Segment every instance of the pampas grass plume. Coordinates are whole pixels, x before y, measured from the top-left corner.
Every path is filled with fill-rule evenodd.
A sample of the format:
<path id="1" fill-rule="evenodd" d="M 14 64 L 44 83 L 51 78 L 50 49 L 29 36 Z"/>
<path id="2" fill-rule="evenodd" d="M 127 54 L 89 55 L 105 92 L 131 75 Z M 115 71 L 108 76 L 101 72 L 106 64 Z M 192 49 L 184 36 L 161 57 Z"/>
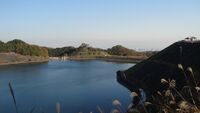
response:
<path id="1" fill-rule="evenodd" d="M 56 113 L 60 113 L 61 109 L 60 103 L 58 101 L 56 104 Z"/>
<path id="2" fill-rule="evenodd" d="M 117 105 L 121 106 L 121 104 L 119 100 L 115 99 L 116 100 L 113 100 L 112 104 L 116 106 L 119 106 Z"/>
<path id="3" fill-rule="evenodd" d="M 137 97 L 139 95 L 135 92 L 132 92 L 131 95 L 131 97 Z"/>
<path id="4" fill-rule="evenodd" d="M 168 81 L 166 79 L 162 78 L 161 81 L 162 84 L 168 84 Z"/>
<path id="5" fill-rule="evenodd" d="M 178 68 L 182 70 L 183 70 L 183 68 L 182 64 L 178 64 Z"/>
<path id="6" fill-rule="evenodd" d="M 110 112 L 113 113 L 120 113 L 119 110 L 115 109 L 114 109 Z"/>
<path id="7" fill-rule="evenodd" d="M 193 71 L 191 67 L 188 67 L 187 70 L 188 71 L 191 73 L 193 73 Z"/>

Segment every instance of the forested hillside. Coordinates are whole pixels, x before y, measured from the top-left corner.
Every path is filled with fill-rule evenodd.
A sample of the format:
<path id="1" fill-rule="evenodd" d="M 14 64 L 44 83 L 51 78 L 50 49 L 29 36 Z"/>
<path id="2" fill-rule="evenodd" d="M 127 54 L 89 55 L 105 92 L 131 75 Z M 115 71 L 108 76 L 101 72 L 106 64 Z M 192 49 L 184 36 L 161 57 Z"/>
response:
<path id="1" fill-rule="evenodd" d="M 108 55 L 117 56 L 146 56 L 144 57 L 149 56 L 151 56 L 151 53 L 154 54 L 151 52 L 148 52 L 148 55 L 147 52 L 139 52 L 135 50 L 129 49 L 120 45 L 113 46 L 112 48 L 106 49 L 95 48 L 90 46 L 91 45 L 83 43 L 78 47 L 76 48 L 71 46 L 59 48 L 48 48 L 49 56 L 55 57 L 66 56 L 110 56 Z"/>
<path id="2" fill-rule="evenodd" d="M 13 52 L 23 55 L 36 56 L 48 57 L 48 50 L 46 48 L 37 46 L 38 45 L 32 45 L 28 44 L 23 41 L 16 39 L 15 40 L 9 41 L 6 43 L 5 43 L 1 41 L 0 42 L 0 53 Z"/>
<path id="3" fill-rule="evenodd" d="M 11 41 L 9 41 L 5 43 L 1 41 L 0 42 L 0 53 L 4 53 L 11 52 L 17 53 L 23 55 L 36 56 L 49 57 L 47 56 L 54 57 L 60 57 L 64 56 L 77 57 L 87 57 L 106 56 L 121 56 L 121 57 L 125 56 L 129 57 L 130 56 L 148 57 L 152 55 L 154 53 L 150 52 L 139 52 L 135 50 L 126 48 L 126 47 L 119 45 L 114 46 L 111 48 L 107 49 L 103 49 L 92 47 L 89 44 L 83 43 L 78 47 L 69 46 L 58 48 L 51 48 L 41 47 L 36 45 L 32 45 L 25 42 L 21 40 L 17 39 Z"/>
<path id="4" fill-rule="evenodd" d="M 55 57 L 66 56 L 82 57 L 100 56 L 104 56 L 109 54 L 105 51 L 107 50 L 100 49 L 98 48 L 94 48 L 90 46 L 89 45 L 89 44 L 82 43 L 79 47 L 76 48 L 71 46 L 60 48 L 48 48 L 49 56 Z"/>
<path id="5" fill-rule="evenodd" d="M 145 56 L 145 54 L 141 52 L 136 51 L 131 49 L 129 49 L 121 45 L 118 45 L 114 46 L 106 51 L 108 52 L 108 53 L 112 55 L 123 56 Z"/>

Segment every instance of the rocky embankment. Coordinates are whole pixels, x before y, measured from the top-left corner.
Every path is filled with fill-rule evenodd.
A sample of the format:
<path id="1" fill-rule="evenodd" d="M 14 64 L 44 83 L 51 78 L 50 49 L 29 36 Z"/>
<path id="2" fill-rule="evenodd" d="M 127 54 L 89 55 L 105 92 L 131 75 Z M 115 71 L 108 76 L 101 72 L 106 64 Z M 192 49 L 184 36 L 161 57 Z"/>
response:
<path id="1" fill-rule="evenodd" d="M 0 65 L 5 65 L 16 64 L 31 63 L 37 63 L 44 62 L 48 62 L 49 59 L 46 57 L 29 56 L 25 56 L 11 52 L 9 53 L 0 53 Z"/>

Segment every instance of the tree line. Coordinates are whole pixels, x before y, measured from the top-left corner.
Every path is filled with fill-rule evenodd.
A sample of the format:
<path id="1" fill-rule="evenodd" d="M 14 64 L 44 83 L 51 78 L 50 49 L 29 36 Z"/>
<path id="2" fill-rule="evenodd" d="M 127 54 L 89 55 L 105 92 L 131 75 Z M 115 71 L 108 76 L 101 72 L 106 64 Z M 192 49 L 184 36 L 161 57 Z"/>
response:
<path id="1" fill-rule="evenodd" d="M 78 47 L 77 48 L 72 46 L 57 48 L 52 48 L 40 47 L 36 45 L 31 45 L 21 40 L 17 39 L 11 41 L 9 41 L 6 43 L 0 41 L 0 52 L 14 52 L 22 55 L 39 56 L 46 57 L 50 56 L 51 57 L 70 56 L 74 56 L 79 55 L 83 53 L 85 55 L 106 55 L 127 56 L 150 56 L 154 54 L 153 52 L 139 52 L 135 50 L 129 49 L 123 46 L 119 45 L 113 46 L 112 48 L 106 49 L 94 48 L 92 47 L 88 44 L 83 43 Z"/>
<path id="2" fill-rule="evenodd" d="M 115 45 L 117 46 L 113 46 L 112 48 L 107 49 L 107 52 L 112 55 L 121 56 L 143 56 L 146 55 L 142 52 L 139 52 L 135 50 L 129 49 L 125 47 L 124 47 L 121 45 Z"/>
<path id="3" fill-rule="evenodd" d="M 76 48 L 71 46 L 67 47 L 59 48 L 48 48 L 49 56 L 56 57 L 67 55 L 68 56 L 74 56 L 81 52 L 84 52 L 89 55 L 89 53 L 107 53 L 108 55 L 125 56 L 146 56 L 145 52 L 140 52 L 130 49 L 127 48 L 123 46 L 119 45 L 113 46 L 112 48 L 106 49 L 92 48 L 94 47 L 89 46 L 89 44 L 82 43 L 79 47 Z"/>
<path id="4" fill-rule="evenodd" d="M 104 51 L 103 49 L 95 48 L 89 46 L 89 44 L 82 43 L 79 47 L 76 48 L 76 47 L 71 46 L 59 48 L 48 48 L 48 52 L 50 57 L 54 57 L 67 56 L 77 56 L 81 54 L 79 53 L 84 53 L 84 55 L 91 55 L 91 53 L 95 53 L 96 54 Z"/>

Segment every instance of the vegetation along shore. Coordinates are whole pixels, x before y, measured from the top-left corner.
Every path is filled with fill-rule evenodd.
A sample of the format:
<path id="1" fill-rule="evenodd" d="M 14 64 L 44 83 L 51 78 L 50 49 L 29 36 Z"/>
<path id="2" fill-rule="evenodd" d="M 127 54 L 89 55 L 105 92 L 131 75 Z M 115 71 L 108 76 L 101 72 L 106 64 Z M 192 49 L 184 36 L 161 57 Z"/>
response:
<path id="1" fill-rule="evenodd" d="M 0 65 L 16 64 L 27 63 L 42 62 L 46 62 L 49 60 L 89 60 L 93 59 L 110 61 L 121 62 L 125 62 L 136 63 L 141 61 L 156 53 L 155 51 L 151 51 L 141 52 L 131 49 L 129 49 L 123 46 L 119 45 L 114 46 L 111 48 L 105 49 L 95 48 L 90 46 L 90 45 L 83 43 L 78 47 L 66 46 L 67 47 L 57 48 L 43 47 L 36 45 L 29 44 L 21 40 L 17 39 L 10 41 L 6 43 L 0 41 Z"/>

